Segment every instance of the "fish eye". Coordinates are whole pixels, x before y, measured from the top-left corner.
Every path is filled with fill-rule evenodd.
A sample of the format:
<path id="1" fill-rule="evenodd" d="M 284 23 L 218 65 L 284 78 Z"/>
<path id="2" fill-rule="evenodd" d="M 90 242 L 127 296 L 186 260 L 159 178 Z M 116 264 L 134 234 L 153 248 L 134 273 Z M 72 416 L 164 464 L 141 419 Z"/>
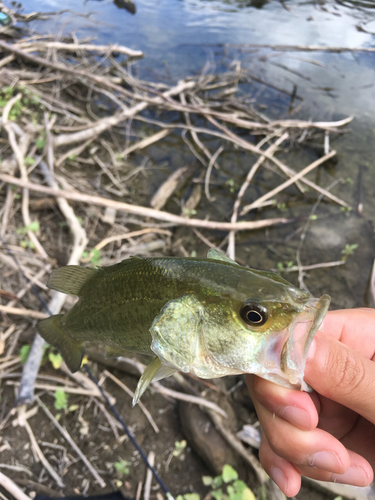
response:
<path id="1" fill-rule="evenodd" d="M 268 317 L 268 313 L 267 309 L 260 305 L 252 302 L 247 302 L 241 307 L 240 314 L 243 321 L 249 325 L 256 326 L 261 326 L 267 321 Z"/>

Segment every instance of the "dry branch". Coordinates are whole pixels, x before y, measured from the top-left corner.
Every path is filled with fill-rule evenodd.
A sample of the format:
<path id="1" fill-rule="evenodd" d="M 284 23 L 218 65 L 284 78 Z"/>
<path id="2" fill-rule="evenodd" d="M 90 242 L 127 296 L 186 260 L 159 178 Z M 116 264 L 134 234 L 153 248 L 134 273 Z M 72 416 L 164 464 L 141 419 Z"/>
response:
<path id="1" fill-rule="evenodd" d="M 32 46 L 33 50 L 48 49 L 48 50 L 52 49 L 61 50 L 69 52 L 84 51 L 108 53 L 113 53 L 113 52 L 126 55 L 130 57 L 143 57 L 144 55 L 142 51 L 134 50 L 118 44 L 111 44 L 103 46 L 102 45 L 78 43 L 66 43 L 48 40 L 47 42 L 39 41 L 33 41 Z M 15 44 L 16 47 L 22 49 L 26 49 L 30 47 L 30 41 L 20 41 Z"/>
<path id="2" fill-rule="evenodd" d="M 44 319 L 49 316 L 47 314 L 42 312 L 28 309 L 19 308 L 2 305 L 0 305 L 0 312 L 2 312 L 6 314 L 10 314 L 29 317 L 35 319 L 40 319 L 38 320 Z"/>
<path id="3" fill-rule="evenodd" d="M 179 225 L 193 227 L 197 227 L 227 231 L 233 230 L 237 231 L 246 230 L 257 229 L 274 225 L 288 223 L 292 221 L 285 218 L 268 219 L 255 221 L 246 221 L 234 223 L 210 221 L 195 219 L 190 219 L 165 212 L 152 209 L 145 207 L 133 205 L 96 196 L 87 195 L 76 191 L 57 190 L 37 184 L 29 182 L 25 182 L 15 177 L 4 174 L 0 174 L 0 181 L 6 182 L 12 184 L 52 196 L 78 201 L 92 205 L 111 207 L 117 210 L 132 214 L 164 221 L 169 222 L 173 225 Z"/>
<path id="4" fill-rule="evenodd" d="M 0 485 L 5 489 L 17 500 L 31 500 L 31 498 L 24 493 L 13 481 L 2 473 L 0 471 Z"/>
<path id="5" fill-rule="evenodd" d="M 258 207 L 265 201 L 271 198 L 276 194 L 282 191 L 287 187 L 301 179 L 311 171 L 316 168 L 329 159 L 336 155 L 336 151 L 334 150 L 320 158 L 306 167 L 301 171 L 288 180 L 259 198 L 251 204 L 245 206 L 241 211 L 241 215 L 243 215 L 254 209 Z"/>

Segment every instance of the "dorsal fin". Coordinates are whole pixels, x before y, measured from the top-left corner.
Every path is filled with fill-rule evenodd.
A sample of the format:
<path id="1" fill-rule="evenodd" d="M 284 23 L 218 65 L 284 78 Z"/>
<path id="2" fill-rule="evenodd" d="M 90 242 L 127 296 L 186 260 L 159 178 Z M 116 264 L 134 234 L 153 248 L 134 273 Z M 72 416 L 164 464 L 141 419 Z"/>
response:
<path id="1" fill-rule="evenodd" d="M 63 293 L 79 296 L 82 288 L 91 277 L 100 271 L 96 269 L 83 267 L 75 265 L 61 267 L 53 271 L 49 279 L 48 287 Z"/>
<path id="2" fill-rule="evenodd" d="M 214 248 L 212 248 L 208 251 L 207 258 L 211 259 L 218 260 L 229 263 L 237 265 L 240 265 L 235 262 L 235 261 L 228 257 L 227 255 L 220 251 Z"/>

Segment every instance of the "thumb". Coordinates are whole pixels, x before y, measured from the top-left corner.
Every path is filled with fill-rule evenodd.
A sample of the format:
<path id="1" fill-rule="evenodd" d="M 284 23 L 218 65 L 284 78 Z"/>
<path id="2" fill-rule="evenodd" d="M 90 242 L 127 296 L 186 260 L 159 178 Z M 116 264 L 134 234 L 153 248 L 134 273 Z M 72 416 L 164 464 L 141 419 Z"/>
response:
<path id="1" fill-rule="evenodd" d="M 305 381 L 320 394 L 349 408 L 375 424 L 375 362 L 371 361 L 342 343 L 328 335 L 318 332 L 315 337 L 305 368 Z"/>

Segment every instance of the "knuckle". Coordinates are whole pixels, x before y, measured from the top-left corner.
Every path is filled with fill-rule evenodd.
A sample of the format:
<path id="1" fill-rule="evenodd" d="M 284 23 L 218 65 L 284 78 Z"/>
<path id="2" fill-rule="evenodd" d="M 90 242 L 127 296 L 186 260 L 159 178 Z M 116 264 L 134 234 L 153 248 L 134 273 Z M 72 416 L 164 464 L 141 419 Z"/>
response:
<path id="1" fill-rule="evenodd" d="M 272 431 L 267 434 L 267 440 L 269 445 L 273 452 L 277 454 L 278 455 L 282 455 L 285 450 L 286 443 L 285 443 L 283 434 L 277 431 L 277 429 L 272 429 Z"/>
<path id="2" fill-rule="evenodd" d="M 354 355 L 349 349 L 340 349 L 336 354 L 335 358 L 331 362 L 332 370 L 334 370 L 332 380 L 332 384 L 330 389 L 333 393 L 338 390 L 342 393 L 347 394 L 360 388 L 365 377 L 365 369 L 362 360 Z"/>

